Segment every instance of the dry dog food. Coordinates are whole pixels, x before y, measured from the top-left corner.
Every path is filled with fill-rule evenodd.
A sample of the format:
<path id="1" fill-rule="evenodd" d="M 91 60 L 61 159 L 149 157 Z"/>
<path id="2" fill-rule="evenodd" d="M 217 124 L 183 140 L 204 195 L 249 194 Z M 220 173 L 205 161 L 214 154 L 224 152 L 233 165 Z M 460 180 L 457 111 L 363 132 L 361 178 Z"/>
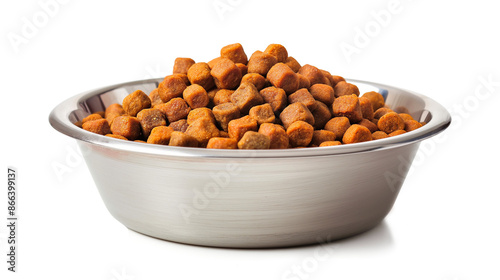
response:
<path id="1" fill-rule="evenodd" d="M 278 149 L 333 146 L 377 140 L 400 135 L 417 129 L 426 124 L 414 119 L 406 108 L 397 108 L 393 110 L 386 105 L 383 94 L 373 91 L 361 94 L 359 88 L 342 77 L 309 64 L 300 64 L 281 44 L 270 44 L 262 51 L 257 50 L 248 57 L 241 44 L 236 43 L 222 47 L 220 55 L 206 62 L 196 62 L 192 58 L 182 57 L 175 58 L 172 74 L 167 76 L 148 94 L 138 89 L 126 96 L 122 102 L 109 105 L 104 112 L 93 112 L 76 124 L 86 131 L 118 139 L 154 144 L 184 147 L 201 147 L 213 149 Z"/>

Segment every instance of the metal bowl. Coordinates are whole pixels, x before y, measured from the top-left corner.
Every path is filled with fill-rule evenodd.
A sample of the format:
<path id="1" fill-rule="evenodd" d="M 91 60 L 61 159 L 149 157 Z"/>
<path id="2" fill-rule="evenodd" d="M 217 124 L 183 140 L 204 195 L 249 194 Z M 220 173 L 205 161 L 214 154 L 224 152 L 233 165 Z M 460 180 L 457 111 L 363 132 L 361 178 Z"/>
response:
<path id="1" fill-rule="evenodd" d="M 349 80 L 360 88 L 361 92 L 376 91 L 382 94 L 391 108 L 408 112 L 417 120 L 428 122 L 422 128 L 397 136 L 374 141 L 331 147 L 273 150 L 220 150 L 163 146 L 121 140 L 90 133 L 72 124 L 93 112 L 104 110 L 109 104 L 121 102 L 125 96 L 137 89 L 150 93 L 162 79 L 150 79 L 108 86 L 80 94 L 60 103 L 50 114 L 49 121 L 56 130 L 76 139 L 102 198 L 109 212 L 129 229 L 157 238 L 184 243 L 208 246 L 242 248 L 261 248 L 294 246 L 329 241 L 350 236 L 369 230 L 381 222 L 392 207 L 421 141 L 442 131 L 450 124 L 451 118 L 446 109 L 428 97 L 395 87 L 365 81 Z"/>

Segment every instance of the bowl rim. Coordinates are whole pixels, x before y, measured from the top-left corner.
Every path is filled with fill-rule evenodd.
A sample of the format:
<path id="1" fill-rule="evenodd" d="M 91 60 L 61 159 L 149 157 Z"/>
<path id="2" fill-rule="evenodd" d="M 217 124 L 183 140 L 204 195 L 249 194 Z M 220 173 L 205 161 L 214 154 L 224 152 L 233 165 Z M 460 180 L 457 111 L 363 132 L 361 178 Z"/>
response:
<path id="1" fill-rule="evenodd" d="M 451 124 L 451 117 L 448 111 L 440 104 L 427 96 L 405 89 L 378 83 L 353 79 L 346 79 L 346 81 L 356 84 L 363 84 L 390 91 L 396 90 L 417 96 L 425 103 L 424 109 L 432 114 L 431 120 L 425 125 L 418 129 L 397 136 L 365 142 L 337 146 L 319 147 L 313 147 L 294 149 L 248 150 L 213 149 L 181 147 L 177 147 L 121 140 L 93 133 L 82 129 L 70 122 L 69 116 L 72 112 L 79 109 L 77 105 L 91 97 L 115 89 L 128 86 L 137 86 L 148 83 L 160 83 L 164 78 L 152 78 L 121 83 L 102 87 L 81 93 L 71 97 L 62 102 L 51 111 L 49 117 L 49 122 L 54 129 L 74 139 L 116 150 L 161 156 L 193 157 L 208 158 L 282 158 L 339 155 L 394 148 L 424 140 L 445 130 Z"/>

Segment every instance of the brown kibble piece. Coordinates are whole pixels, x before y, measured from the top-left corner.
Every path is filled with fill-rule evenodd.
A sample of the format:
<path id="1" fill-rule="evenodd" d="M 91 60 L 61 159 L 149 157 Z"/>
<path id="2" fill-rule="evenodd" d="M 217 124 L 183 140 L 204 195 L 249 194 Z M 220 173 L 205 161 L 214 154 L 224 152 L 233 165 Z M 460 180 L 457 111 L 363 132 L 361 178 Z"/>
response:
<path id="1" fill-rule="evenodd" d="M 380 108 L 384 107 L 385 103 L 384 98 L 380 93 L 374 91 L 370 91 L 363 94 L 362 97 L 368 98 L 370 101 L 372 105 L 373 109 L 373 111 L 377 111 Z"/>
<path id="2" fill-rule="evenodd" d="M 262 97 L 254 85 L 250 83 L 242 83 L 238 88 L 231 96 L 231 102 L 236 105 L 242 114 L 248 114 L 251 107 L 262 104 L 264 101 Z"/>
<path id="3" fill-rule="evenodd" d="M 308 123 L 313 126 L 316 123 L 312 114 L 309 110 L 303 103 L 298 102 L 289 105 L 280 113 L 280 118 L 286 130 L 292 124 L 297 121 L 303 121 Z"/>
<path id="4" fill-rule="evenodd" d="M 341 145 L 343 144 L 339 141 L 324 141 L 326 142 L 322 142 L 319 146 L 319 147 L 334 146 Z"/>
<path id="5" fill-rule="evenodd" d="M 332 88 L 334 87 L 336 83 L 333 77 L 330 72 L 329 72 L 325 70 L 321 70 L 321 71 L 326 79 L 327 80 L 326 83 L 327 85 L 332 87 Z"/>
<path id="6" fill-rule="evenodd" d="M 358 99 L 362 113 L 363 118 L 370 120 L 371 120 L 374 118 L 374 114 L 373 107 L 370 100 L 368 98 L 364 97 L 359 97 Z"/>
<path id="7" fill-rule="evenodd" d="M 359 122 L 359 126 L 360 125 L 364 126 L 369 129 L 371 133 L 372 133 L 378 130 L 378 126 L 369 120 L 367 119 L 363 119 Z"/>
<path id="8" fill-rule="evenodd" d="M 243 136 L 238 142 L 238 148 L 241 149 L 269 149 L 270 145 L 270 138 L 267 136 L 254 131 L 247 131 Z"/>
<path id="9" fill-rule="evenodd" d="M 234 92 L 234 90 L 221 89 L 219 90 L 218 90 L 213 99 L 214 106 L 215 105 L 219 105 L 225 103 L 231 102 L 231 96 Z"/>
<path id="10" fill-rule="evenodd" d="M 232 138 L 214 137 L 208 141 L 207 148 L 212 149 L 238 149 L 237 140 Z"/>
<path id="11" fill-rule="evenodd" d="M 245 64 L 239 63 L 235 63 L 235 64 L 240 70 L 242 74 L 242 76 L 246 75 L 248 72 L 248 66 Z"/>
<path id="12" fill-rule="evenodd" d="M 164 78 L 162 82 L 158 85 L 158 94 L 163 102 L 165 103 L 169 101 L 174 98 L 181 97 L 184 90 L 187 86 L 185 82 L 180 76 L 174 75 L 169 75 Z"/>
<path id="13" fill-rule="evenodd" d="M 82 119 L 82 124 L 86 122 L 100 119 L 104 119 L 103 118 L 100 114 L 94 113 L 93 113 Z"/>
<path id="14" fill-rule="evenodd" d="M 179 57 L 175 59 L 173 69 L 173 74 L 187 74 L 188 70 L 191 66 L 195 64 L 195 62 L 193 59 L 189 58 L 188 58 Z"/>
<path id="15" fill-rule="evenodd" d="M 420 122 L 413 120 L 407 120 L 403 122 L 405 125 L 404 130 L 408 132 L 419 128 L 423 126 L 422 125 Z"/>
<path id="16" fill-rule="evenodd" d="M 105 117 L 109 124 L 111 125 L 114 118 L 118 116 L 125 115 L 126 113 L 123 109 L 122 105 L 115 103 L 108 106 L 105 111 Z"/>
<path id="17" fill-rule="evenodd" d="M 298 90 L 299 86 L 299 79 L 296 73 L 287 65 L 283 63 L 278 63 L 271 67 L 271 68 L 267 74 L 267 78 L 273 86 L 284 89 L 287 94 L 293 93 Z"/>
<path id="18" fill-rule="evenodd" d="M 173 122 L 186 118 L 191 109 L 183 98 L 174 98 L 172 99 L 166 103 L 160 104 L 155 106 L 154 109 L 158 109 L 159 110 L 165 115 L 169 122 Z"/>
<path id="19" fill-rule="evenodd" d="M 159 94 L 158 89 L 159 88 L 155 88 L 154 90 L 150 92 L 149 97 L 151 101 L 151 107 L 153 107 L 160 104 L 164 103 Z"/>
<path id="20" fill-rule="evenodd" d="M 213 107 L 212 111 L 215 118 L 219 124 L 221 128 L 225 131 L 228 131 L 228 125 L 231 120 L 240 118 L 240 112 L 237 106 L 231 103 L 224 103 Z"/>
<path id="21" fill-rule="evenodd" d="M 193 122 L 199 119 L 206 119 L 210 121 L 214 124 L 216 124 L 216 121 L 213 113 L 211 109 L 203 107 L 204 108 L 198 108 L 190 111 L 187 117 L 187 122 L 190 126 Z"/>
<path id="22" fill-rule="evenodd" d="M 274 123 L 275 119 L 275 115 L 273 110 L 270 104 L 266 103 L 265 104 L 252 107 L 249 112 L 249 116 L 256 120 L 259 126 L 260 125 L 264 123 Z"/>
<path id="23" fill-rule="evenodd" d="M 259 91 L 263 89 L 266 85 L 267 82 L 265 77 L 257 73 L 249 73 L 245 75 L 244 75 L 242 79 L 241 78 L 241 83 L 246 83 L 244 82 L 251 83 L 259 90 Z"/>
<path id="24" fill-rule="evenodd" d="M 189 125 L 186 119 L 183 119 L 173 122 L 170 123 L 169 126 L 170 127 L 174 129 L 174 131 L 185 132 L 187 129 Z"/>
<path id="25" fill-rule="evenodd" d="M 315 101 L 316 105 L 316 109 L 315 109 L 311 112 L 315 120 L 314 128 L 317 129 L 323 129 L 326 124 L 331 118 L 332 116 L 330 111 L 328 107 L 323 103 L 319 101 Z"/>
<path id="26" fill-rule="evenodd" d="M 270 44 L 265 50 L 264 52 L 273 56 L 276 57 L 277 61 L 278 62 L 285 63 L 288 57 L 288 53 L 285 47 L 279 44 Z"/>
<path id="27" fill-rule="evenodd" d="M 182 79 L 186 85 L 187 86 L 191 85 L 190 84 L 190 82 L 187 76 L 187 74 L 174 74 L 171 76 L 177 77 Z"/>
<path id="28" fill-rule="evenodd" d="M 404 113 L 399 113 L 399 115 L 405 122 L 407 121 L 414 120 L 412 116 L 410 114 Z"/>
<path id="29" fill-rule="evenodd" d="M 174 131 L 173 128 L 165 126 L 156 126 L 158 127 L 153 128 L 148 138 L 147 139 L 147 143 L 153 144 L 168 145 L 170 141 L 171 137 L 171 135 Z"/>
<path id="30" fill-rule="evenodd" d="M 284 90 L 280 88 L 277 88 L 273 86 L 262 89 L 260 92 L 260 94 L 263 98 L 265 102 L 270 104 L 274 112 L 276 113 L 284 109 L 287 105 L 287 96 Z"/>
<path id="31" fill-rule="evenodd" d="M 248 115 L 243 117 L 236 119 L 231 120 L 228 124 L 228 129 L 229 137 L 235 139 L 239 141 L 247 131 L 257 131 L 258 127 L 258 124 L 256 120 L 255 120 Z"/>
<path id="32" fill-rule="evenodd" d="M 123 108 L 126 113 L 131 116 L 136 117 L 137 113 L 144 109 L 150 108 L 151 106 L 151 101 L 148 96 L 144 92 L 140 90 L 137 90 L 126 96 L 123 100 Z"/>
<path id="33" fill-rule="evenodd" d="M 337 75 L 332 75 L 332 82 L 333 80 L 332 87 L 334 87 L 338 82 L 342 81 L 344 81 L 346 80 L 342 77 Z"/>
<path id="34" fill-rule="evenodd" d="M 200 63 L 196 63 L 189 68 L 187 75 L 189 80 L 191 84 L 197 84 L 203 87 L 207 92 L 213 88 L 214 88 L 215 84 L 214 79 L 211 74 L 211 70 L 208 64 L 203 62 L 198 62 Z"/>
<path id="35" fill-rule="evenodd" d="M 139 120 L 135 117 L 125 115 L 123 116 L 119 116 L 114 119 L 110 127 L 112 134 L 119 135 L 123 136 L 129 140 L 135 140 L 141 137 L 141 126 Z"/>
<path id="36" fill-rule="evenodd" d="M 201 147 L 206 147 L 207 144 L 210 138 L 215 137 L 219 137 L 219 131 L 213 122 L 206 118 L 200 118 L 202 119 L 197 119 L 192 122 L 187 129 L 185 133 L 195 138 L 199 142 Z"/>
<path id="37" fill-rule="evenodd" d="M 311 143 L 313 145 L 318 146 L 322 145 L 320 144 L 327 141 L 334 141 L 336 140 L 336 136 L 335 133 L 327 130 L 315 130 L 313 133 L 313 135 Z"/>
<path id="38" fill-rule="evenodd" d="M 389 134 L 397 130 L 402 130 L 405 128 L 405 124 L 403 120 L 397 113 L 393 112 L 389 112 L 381 117 L 378 122 L 377 125 L 379 129 L 379 130 L 383 131 L 388 134 Z"/>
<path id="39" fill-rule="evenodd" d="M 388 138 L 389 137 L 400 135 L 406 133 L 406 131 L 404 130 L 398 130 L 394 131 L 392 133 L 388 134 Z"/>
<path id="40" fill-rule="evenodd" d="M 286 132 L 289 138 L 290 145 L 293 147 L 305 147 L 309 145 L 312 140 L 313 136 L 314 130 L 313 126 L 306 122 L 302 121 L 296 121 L 287 128 Z"/>
<path id="41" fill-rule="evenodd" d="M 110 134 L 111 132 L 109 124 L 106 120 L 101 117 L 100 119 L 90 120 L 87 121 L 82 124 L 82 128 L 85 130 L 102 135 Z"/>
<path id="42" fill-rule="evenodd" d="M 297 73 L 300 70 L 301 66 L 299 62 L 294 58 L 290 56 L 289 56 L 284 63 L 290 67 L 293 71 Z"/>
<path id="43" fill-rule="evenodd" d="M 182 132 L 177 131 L 173 131 L 171 134 L 170 140 L 168 145 L 171 146 L 193 147 L 198 147 L 198 141 L 193 137 L 189 135 Z"/>
<path id="44" fill-rule="evenodd" d="M 128 139 L 120 135 L 112 134 L 107 134 L 104 136 L 113 138 L 117 139 L 124 140 L 128 141 Z"/>
<path id="45" fill-rule="evenodd" d="M 289 104 L 291 104 L 299 102 L 303 104 L 311 111 L 315 110 L 317 105 L 316 101 L 309 91 L 307 89 L 303 88 L 296 91 L 292 94 L 288 96 L 288 100 Z"/>
<path id="46" fill-rule="evenodd" d="M 372 139 L 375 140 L 386 138 L 388 137 L 388 136 L 385 132 L 377 130 L 378 131 L 373 132 L 372 135 Z"/>
<path id="47" fill-rule="evenodd" d="M 270 138 L 270 149 L 284 149 L 288 148 L 289 144 L 289 140 L 288 135 L 282 126 L 270 123 L 263 123 L 259 128 L 258 132 L 267 136 Z"/>
<path id="48" fill-rule="evenodd" d="M 277 58 L 269 54 L 257 51 L 252 54 L 252 55 L 249 60 L 247 65 L 248 67 L 248 73 L 257 73 L 263 76 L 266 76 L 268 72 L 271 68 L 273 66 L 277 63 Z"/>
<path id="49" fill-rule="evenodd" d="M 137 115 L 137 119 L 138 119 L 141 125 L 143 137 L 147 139 L 152 129 L 157 126 L 166 126 L 167 124 L 164 115 L 160 110 L 156 109 L 152 108 L 154 109 L 144 109 L 140 111 Z"/>
<path id="50" fill-rule="evenodd" d="M 299 80 L 299 89 L 306 88 L 306 89 L 310 88 L 310 82 L 308 78 L 300 74 L 297 74 L 297 76 Z"/>
<path id="51" fill-rule="evenodd" d="M 326 130 L 328 130 L 334 132 L 337 140 L 341 140 L 343 136 L 347 130 L 351 125 L 348 118 L 346 117 L 335 117 L 328 121 L 324 128 Z"/>
<path id="52" fill-rule="evenodd" d="M 233 61 L 227 58 L 221 58 L 212 68 L 210 73 L 214 79 L 217 88 L 224 89 L 233 89 L 237 88 L 240 83 L 242 79 L 242 74 L 240 69 L 235 64 Z"/>
<path id="53" fill-rule="evenodd" d="M 384 115 L 390 112 L 394 112 L 394 111 L 388 108 L 383 107 L 378 109 L 374 112 L 374 119 L 379 119 Z"/>
<path id="54" fill-rule="evenodd" d="M 298 72 L 298 74 L 300 74 L 304 76 L 309 79 L 310 83 L 311 86 L 315 84 L 324 84 L 325 82 L 325 78 L 321 70 L 314 66 L 307 64 L 303 65 Z"/>
<path id="55" fill-rule="evenodd" d="M 333 111 L 333 115 L 337 117 L 344 116 L 349 119 L 350 123 L 357 123 L 362 120 L 363 116 L 357 95 L 347 95 L 341 96 L 335 99 L 332 106 Z"/>
<path id="56" fill-rule="evenodd" d="M 372 135 L 370 131 L 366 127 L 356 124 L 352 124 L 347 130 L 344 134 L 342 141 L 345 144 L 356 143 L 368 141 L 372 140 Z"/>
<path id="57" fill-rule="evenodd" d="M 197 84 L 194 84 L 189 86 L 184 90 L 183 95 L 184 100 L 186 101 L 189 106 L 193 109 L 205 107 L 207 106 L 209 102 L 209 98 L 207 93 L 205 89 L 201 86 Z"/>
<path id="58" fill-rule="evenodd" d="M 355 85 L 344 81 L 340 81 L 334 86 L 335 97 L 338 97 L 348 95 L 353 95 L 359 96 L 360 94 L 358 87 Z"/>
<path id="59" fill-rule="evenodd" d="M 313 97 L 317 100 L 322 102 L 328 106 L 332 105 L 335 98 L 334 91 L 334 89 L 330 86 L 323 84 L 313 84 L 309 89 L 309 91 Z"/>
<path id="60" fill-rule="evenodd" d="M 235 63 L 238 63 L 247 64 L 247 56 L 241 44 L 239 43 L 234 43 L 236 44 L 231 44 L 226 46 L 221 49 L 220 53 L 220 57 L 229 59 Z"/>

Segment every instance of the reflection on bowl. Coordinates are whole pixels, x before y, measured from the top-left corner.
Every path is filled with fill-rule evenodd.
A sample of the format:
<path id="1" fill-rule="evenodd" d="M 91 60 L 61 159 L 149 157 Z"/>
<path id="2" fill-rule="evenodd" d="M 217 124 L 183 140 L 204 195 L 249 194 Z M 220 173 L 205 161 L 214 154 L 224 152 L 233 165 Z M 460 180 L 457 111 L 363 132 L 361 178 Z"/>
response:
<path id="1" fill-rule="evenodd" d="M 158 238 L 177 242 L 209 246 L 247 248 L 283 247 L 310 244 L 346 237 L 371 229 L 382 221 L 392 207 L 421 141 L 446 129 L 451 120 L 449 113 L 440 105 L 428 97 L 395 87 L 356 80 L 348 80 L 360 88 L 360 92 L 376 91 L 382 94 L 390 107 L 407 111 L 417 120 L 427 122 L 422 128 L 397 136 L 374 141 L 331 147 L 273 150 L 220 150 L 164 146 L 125 141 L 90 133 L 72 124 L 93 112 L 102 111 L 112 103 L 120 103 L 126 95 L 138 89 L 149 92 L 158 86 L 161 79 L 149 79 L 105 87 L 80 94 L 60 103 L 50 114 L 49 121 L 56 130 L 76 139 L 102 198 L 110 213 L 129 229 Z"/>

